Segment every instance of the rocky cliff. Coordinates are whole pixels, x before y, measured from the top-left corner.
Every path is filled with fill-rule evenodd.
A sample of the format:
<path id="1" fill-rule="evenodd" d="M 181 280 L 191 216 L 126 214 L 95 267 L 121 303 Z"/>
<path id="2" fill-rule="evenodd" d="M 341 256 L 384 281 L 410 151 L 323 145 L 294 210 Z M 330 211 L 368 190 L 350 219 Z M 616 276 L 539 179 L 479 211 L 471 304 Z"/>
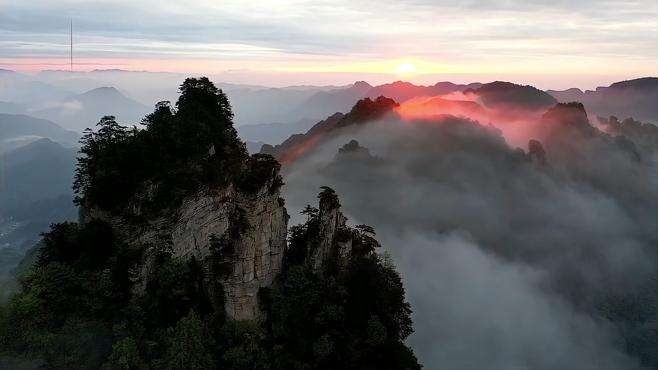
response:
<path id="1" fill-rule="evenodd" d="M 186 260 L 196 257 L 210 272 L 211 264 L 222 267 L 221 274 L 207 274 L 209 279 L 218 279 L 222 286 L 224 307 L 228 317 L 235 319 L 256 319 L 260 316 L 257 292 L 260 288 L 271 285 L 281 269 L 286 243 L 288 215 L 275 183 L 278 177 L 278 166 L 269 175 L 267 181 L 255 191 L 244 191 L 234 184 L 221 188 L 204 188 L 184 198 L 178 207 L 145 222 L 135 223 L 128 217 L 109 213 L 93 207 L 83 209 L 82 222 L 98 219 L 108 222 L 124 241 L 135 247 L 145 247 L 143 262 L 138 275 L 136 289 L 143 291 L 149 278 L 154 256 L 164 246 L 170 249 L 174 257 Z M 138 200 L 131 205 L 134 210 L 139 210 Z"/>
<path id="2" fill-rule="evenodd" d="M 287 247 L 287 225 L 289 217 L 278 189 L 274 190 L 278 172 L 277 167 L 267 182 L 255 192 L 245 192 L 232 184 L 225 188 L 205 188 L 185 198 L 177 208 L 144 223 L 135 223 L 129 218 L 108 213 L 93 207 L 83 209 L 82 221 L 101 220 L 109 223 L 124 241 L 135 248 L 146 246 L 136 285 L 137 293 L 143 292 L 152 273 L 155 257 L 163 245 L 170 249 L 174 257 L 184 260 L 197 259 L 207 270 L 207 279 L 217 279 L 222 286 L 224 307 L 227 317 L 238 320 L 257 320 L 262 318 L 258 293 L 261 288 L 272 286 L 282 270 Z M 346 224 L 347 219 L 342 213 L 337 195 L 326 187 L 320 195 L 318 215 L 318 233 L 314 243 L 310 243 L 306 263 L 315 272 L 321 275 L 328 270 L 339 272 L 345 270 L 353 251 L 353 246 L 362 244 L 357 232 Z"/>
<path id="3" fill-rule="evenodd" d="M 352 239 L 349 235 L 349 229 L 346 224 L 347 219 L 340 210 L 340 204 L 337 197 L 333 191 L 326 187 L 325 190 L 320 196 L 319 211 L 318 243 L 311 249 L 307 263 L 308 262 L 315 272 L 322 274 L 325 266 L 328 261 L 335 261 L 339 270 L 344 267 L 352 250 Z"/>
<path id="4" fill-rule="evenodd" d="M 229 319 L 250 320 L 262 318 L 259 290 L 272 286 L 282 270 L 287 247 L 288 215 L 279 191 L 282 181 L 280 174 L 281 165 L 269 154 L 248 155 L 232 126 L 232 114 L 226 97 L 207 79 L 188 79 L 181 87 L 181 96 L 174 109 L 167 103 L 159 104 L 154 112 L 145 119 L 147 128 L 141 131 L 128 129 L 117 124 L 113 117 L 103 117 L 98 132 L 85 135 L 82 151 L 86 156 L 79 162 L 76 177 L 77 202 L 81 205 L 81 223 L 89 225 L 94 219 L 109 224 L 119 242 L 139 254 L 132 279 L 132 292 L 138 296 L 148 296 L 153 287 L 160 286 L 159 273 L 167 260 L 186 262 L 200 272 L 200 285 L 215 311 L 224 311 Z M 309 245 L 308 265 L 314 272 L 323 273 L 328 260 L 337 261 L 339 266 L 351 254 L 350 229 L 345 224 L 346 218 L 340 213 L 338 197 L 327 187 L 320 195 L 319 234 Z M 388 98 L 361 101 L 348 116 L 336 115 L 325 122 L 328 130 L 350 118 L 369 119 L 389 111 L 396 104 Z M 310 132 L 325 131 L 325 126 L 321 125 Z"/>
<path id="5" fill-rule="evenodd" d="M 12 345 L 11 352 L 20 356 L 29 348 L 38 348 L 34 367 L 57 368 L 168 368 L 222 369 L 359 368 L 421 369 L 404 340 L 412 332 L 410 311 L 398 273 L 375 251 L 379 246 L 369 225 L 347 226 L 336 193 L 328 187 L 322 187 L 319 208 L 306 207 L 307 222 L 287 229 L 289 218 L 279 189 L 283 186 L 280 163 L 269 154 L 249 154 L 233 127 L 231 107 L 225 94 L 206 78 L 189 78 L 181 86 L 181 95 L 175 106 L 163 101 L 143 120 L 144 130 L 122 126 L 111 116 L 103 117 L 96 130 L 84 134 L 74 181 L 75 201 L 80 207 L 80 222 L 55 223 L 44 237 L 32 269 L 34 276 L 12 300 L 18 302 L 7 316 L 2 312 L 0 331 L 0 343 Z"/>

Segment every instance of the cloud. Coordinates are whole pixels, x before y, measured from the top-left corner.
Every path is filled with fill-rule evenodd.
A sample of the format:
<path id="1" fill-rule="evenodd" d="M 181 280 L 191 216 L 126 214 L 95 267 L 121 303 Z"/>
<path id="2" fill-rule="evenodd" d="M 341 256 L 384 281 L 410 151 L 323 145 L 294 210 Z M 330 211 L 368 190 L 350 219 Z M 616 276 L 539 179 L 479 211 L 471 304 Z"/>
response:
<path id="1" fill-rule="evenodd" d="M 575 310 L 558 296 L 545 292 L 541 287 L 544 272 L 522 264 L 511 264 L 487 253 L 466 236 L 458 234 L 439 235 L 429 239 L 412 233 L 400 239 L 408 249 L 400 262 L 405 273 L 408 289 L 415 312 L 416 333 L 410 342 L 421 355 L 428 369 L 444 368 L 477 370 L 484 369 L 498 370 L 521 369 L 545 370 L 556 369 L 639 369 L 638 363 L 617 347 L 612 326 Z M 424 277 L 420 283 L 416 276 Z"/>
<path id="2" fill-rule="evenodd" d="M 412 342 L 428 369 L 635 369 L 640 358 L 650 356 L 658 342 L 655 331 L 657 265 L 656 240 L 658 196 L 657 169 L 651 162 L 638 162 L 604 135 L 582 136 L 558 125 L 550 135 L 539 129 L 533 134 L 544 142 L 550 166 L 539 166 L 508 145 L 499 130 L 462 119 L 445 117 L 433 120 L 409 121 L 385 120 L 342 131 L 287 170 L 285 191 L 289 212 L 294 216 L 322 185 L 332 186 L 340 195 L 343 206 L 353 222 L 374 225 L 379 239 L 400 266 L 415 314 L 416 334 Z M 378 159 L 335 157 L 337 148 L 355 138 Z M 626 315 L 641 317 L 638 321 L 628 320 Z"/>
<path id="3" fill-rule="evenodd" d="M 277 51 L 265 56 L 265 63 L 280 56 L 326 67 L 332 64 L 411 56 L 446 63 L 452 66 L 471 64 L 474 70 L 483 69 L 482 59 L 505 68 L 523 66 L 522 60 L 536 66 L 536 70 L 574 71 L 574 60 L 587 63 L 590 73 L 608 73 L 614 59 L 624 57 L 628 65 L 615 67 L 648 74 L 654 65 L 658 31 L 655 21 L 658 5 L 653 1 L 553 2 L 543 1 L 467 2 L 429 1 L 263 1 L 248 3 L 237 1 L 164 2 L 151 0 L 135 1 L 55 1 L 5 2 L 0 4 L 0 38 L 4 41 L 3 57 L 65 56 L 69 20 L 73 19 L 77 37 L 79 56 L 91 58 L 146 57 L 169 57 L 178 52 L 190 58 L 236 56 L 234 49 L 225 53 L 221 45 L 243 45 L 247 50 L 238 55 L 244 59 L 263 58 L 262 54 L 252 54 L 251 50 Z M 100 48 L 94 46 L 101 37 L 108 47 Z M 145 45 L 147 50 L 141 50 L 132 44 Z"/>

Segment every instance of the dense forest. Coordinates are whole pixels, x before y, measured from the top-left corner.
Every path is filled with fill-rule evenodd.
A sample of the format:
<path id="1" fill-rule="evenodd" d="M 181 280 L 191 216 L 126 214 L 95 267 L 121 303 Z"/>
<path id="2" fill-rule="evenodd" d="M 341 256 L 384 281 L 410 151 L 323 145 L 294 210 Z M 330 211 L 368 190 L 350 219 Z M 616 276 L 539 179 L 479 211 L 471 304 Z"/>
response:
<path id="1" fill-rule="evenodd" d="M 204 260 L 176 256 L 166 242 L 154 247 L 127 242 L 111 223 L 91 218 L 52 225 L 34 254 L 33 264 L 24 263 L 19 289 L 0 310 L 0 368 L 118 369 L 420 369 L 417 359 L 404 341 L 412 333 L 411 310 L 406 300 L 402 280 L 388 257 L 379 253 L 374 230 L 366 225 L 340 228 L 339 240 L 350 240 L 350 256 L 331 256 L 318 271 L 309 261 L 309 255 L 319 246 L 323 211 L 337 212 L 340 203 L 333 189 L 324 187 L 319 196 L 320 208 L 307 207 L 303 212 L 307 221 L 290 229 L 289 241 L 280 275 L 270 287 L 259 289 L 262 317 L 258 320 L 233 320 L 225 314 L 220 276 L 226 267 L 211 258 Z M 148 228 L 148 219 L 171 212 L 185 198 L 201 187 L 234 187 L 246 193 L 257 191 L 279 164 L 266 154 L 249 157 L 233 127 L 231 107 L 224 93 L 205 78 L 186 80 L 180 87 L 181 96 L 175 106 L 163 101 L 144 119 L 145 129 L 121 127 L 111 116 L 102 118 L 96 131 L 88 131 L 83 138 L 74 186 L 81 209 L 97 208 Z M 155 251 L 143 288 L 136 286 L 147 247 Z M 278 174 L 268 190 L 274 192 L 283 184 Z M 240 225 L 229 232 L 250 233 L 249 225 Z M 222 251 L 229 247 L 223 238 L 217 242 Z"/>

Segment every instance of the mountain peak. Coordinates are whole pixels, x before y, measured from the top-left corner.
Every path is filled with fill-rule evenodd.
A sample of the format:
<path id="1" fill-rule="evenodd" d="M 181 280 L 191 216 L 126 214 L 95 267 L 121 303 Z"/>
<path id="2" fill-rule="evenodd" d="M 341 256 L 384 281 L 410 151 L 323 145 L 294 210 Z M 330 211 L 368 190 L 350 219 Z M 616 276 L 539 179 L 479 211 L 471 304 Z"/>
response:
<path id="1" fill-rule="evenodd" d="M 375 99 L 365 98 L 358 101 L 347 115 L 343 118 L 339 124 L 339 126 L 345 126 L 354 123 L 361 123 L 377 119 L 399 106 L 399 104 L 393 99 L 384 96 L 380 96 Z"/>
<path id="2" fill-rule="evenodd" d="M 437 87 L 445 88 L 448 87 L 453 87 L 457 86 L 457 85 L 451 82 L 447 81 L 441 81 L 436 83 L 432 86 Z"/>
<path id="3" fill-rule="evenodd" d="M 588 118 L 584 105 L 578 102 L 571 102 L 569 103 L 558 103 L 547 111 L 542 117 L 542 122 L 546 124 L 573 127 L 580 129 L 582 132 L 591 134 L 594 129 L 590 124 Z"/>
<path id="4" fill-rule="evenodd" d="M 351 161 L 355 160 L 360 161 L 372 161 L 377 159 L 372 156 L 368 148 L 360 145 L 360 143 L 356 140 L 353 139 L 338 149 L 338 153 L 334 156 L 334 161 L 341 161 L 346 160 Z"/>
<path id="5" fill-rule="evenodd" d="M 395 100 L 382 96 L 380 96 L 374 99 L 365 98 L 358 101 L 347 114 L 336 113 L 328 118 L 316 124 L 304 134 L 294 134 L 282 143 L 273 147 L 264 148 L 261 152 L 270 154 L 276 157 L 281 163 L 286 164 L 293 162 L 300 157 L 308 150 L 324 139 L 329 132 L 353 126 L 357 126 L 381 118 L 395 109 L 399 105 Z"/>
<path id="6" fill-rule="evenodd" d="M 104 86 L 102 87 L 98 87 L 83 93 L 80 95 L 124 95 L 121 92 L 114 87 L 108 86 Z"/>
<path id="7" fill-rule="evenodd" d="M 103 86 L 82 93 L 77 95 L 73 96 L 74 99 L 80 99 L 83 101 L 96 101 L 101 98 L 103 101 L 107 101 L 107 99 L 120 100 L 131 100 L 123 94 L 117 89 L 111 86 Z"/>
<path id="8" fill-rule="evenodd" d="M 369 89 L 373 87 L 372 85 L 365 81 L 356 81 L 352 86 L 353 88 L 364 89 Z"/>

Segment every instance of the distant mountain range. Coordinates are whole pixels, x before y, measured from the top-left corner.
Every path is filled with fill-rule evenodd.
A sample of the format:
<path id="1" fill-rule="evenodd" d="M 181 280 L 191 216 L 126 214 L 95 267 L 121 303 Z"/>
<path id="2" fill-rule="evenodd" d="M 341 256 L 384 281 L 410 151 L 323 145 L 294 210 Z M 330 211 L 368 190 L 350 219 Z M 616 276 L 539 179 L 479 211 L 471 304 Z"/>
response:
<path id="1" fill-rule="evenodd" d="M 306 115 L 296 111 L 296 109 L 304 104 L 310 98 L 317 93 L 335 89 L 335 87 L 310 87 L 304 86 L 284 88 L 246 87 L 238 85 L 222 84 L 218 84 L 228 96 L 235 114 L 235 120 L 236 126 L 259 124 L 281 123 L 286 123 L 295 122 L 301 119 L 314 117 L 306 117 Z"/>
<path id="2" fill-rule="evenodd" d="M 51 223 L 76 219 L 77 212 L 73 202 L 72 183 L 80 134 L 63 128 L 51 121 L 20 114 L 10 114 L 0 113 L 0 283 L 19 262 L 27 250 L 39 240 L 42 232 L 46 231 Z"/>
<path id="3" fill-rule="evenodd" d="M 72 180 L 76 161 L 77 149 L 67 148 L 49 139 L 41 139 L 8 152 L 3 157 L 4 166 L 0 196 L 0 202 L 3 206 L 0 216 L 13 215 L 32 203 L 65 195 L 71 195 Z"/>
<path id="4" fill-rule="evenodd" d="M 261 141 L 272 144 L 281 143 L 284 138 L 296 133 L 303 132 L 312 126 L 308 122 L 318 121 L 337 112 L 347 113 L 355 102 L 366 97 L 374 99 L 382 95 L 401 103 L 420 97 L 438 97 L 455 93 L 463 93 L 458 99 L 476 99 L 481 106 L 498 111 L 499 117 L 506 117 L 513 120 L 526 114 L 528 110 L 545 109 L 559 102 L 581 101 L 590 114 L 604 116 L 616 115 L 621 119 L 630 117 L 649 122 L 658 122 L 658 78 L 644 78 L 613 84 L 609 87 L 599 88 L 595 91 L 583 91 L 576 89 L 561 91 L 543 91 L 534 87 L 499 81 L 486 84 L 476 83 L 465 85 L 442 82 L 429 86 L 420 86 L 400 81 L 389 84 L 374 86 L 362 81 L 357 82 L 347 87 L 316 92 L 290 111 L 289 122 L 282 118 L 275 124 L 245 125 L 237 128 L 244 139 L 255 141 Z"/>
<path id="5" fill-rule="evenodd" d="M 311 119 L 319 119 L 337 112 L 345 112 L 349 111 L 356 101 L 367 97 L 374 99 L 380 96 L 388 97 L 400 102 L 404 102 L 410 99 L 423 96 L 434 96 L 447 94 L 468 89 L 479 88 L 482 84 L 477 83 L 466 85 L 460 85 L 447 82 L 440 82 L 434 85 L 428 86 L 421 86 L 412 84 L 408 82 L 398 81 L 388 84 L 373 86 L 363 81 L 359 81 L 346 88 L 327 91 L 321 91 L 316 93 L 290 112 L 296 116 Z"/>
<path id="6" fill-rule="evenodd" d="M 51 223 L 76 219 L 77 213 L 73 200 L 72 185 L 77 149 L 67 148 L 49 139 L 43 138 L 0 155 L 2 166 L 0 173 L 0 282 L 18 263 L 28 249 L 38 242 L 41 233 L 46 231 Z"/>
<path id="7" fill-rule="evenodd" d="M 549 93 L 561 102 L 577 101 L 583 103 L 588 111 L 604 117 L 613 116 L 623 119 L 632 117 L 637 120 L 658 123 L 658 77 L 648 77 L 614 83 L 607 87 L 600 87 L 593 91 L 589 90 L 584 91 L 574 88 L 561 91 L 548 90 Z"/>
<path id="8" fill-rule="evenodd" d="M 300 133 L 305 132 L 313 126 L 318 121 L 313 119 L 303 119 L 301 120 L 289 123 L 275 123 L 237 126 L 237 130 L 240 136 L 243 140 L 275 144 L 280 143 L 294 133 Z"/>
<path id="9" fill-rule="evenodd" d="M 227 90 L 236 114 L 237 126 L 257 124 L 266 125 L 274 122 L 287 124 L 304 120 L 319 120 L 336 112 L 346 113 L 357 100 L 367 97 L 373 99 L 383 95 L 402 103 L 413 98 L 439 96 L 459 92 L 478 91 L 480 102 L 487 107 L 505 109 L 496 99 L 500 99 L 504 102 L 520 103 L 529 108 L 546 107 L 559 102 L 579 101 L 583 103 L 588 111 L 596 115 L 617 115 L 621 118 L 632 117 L 645 121 L 658 122 L 658 107 L 655 103 L 658 92 L 658 78 L 644 78 L 612 84 L 608 87 L 602 87 L 594 91 L 583 91 L 576 89 L 561 91 L 543 91 L 531 86 L 524 86 L 520 89 L 509 87 L 522 85 L 499 81 L 487 84 L 475 83 L 465 85 L 448 82 L 441 82 L 428 86 L 421 86 L 401 81 L 375 86 L 361 80 L 345 87 L 266 89 L 243 89 Z M 273 133 L 269 132 L 261 137 L 250 135 L 248 140 L 262 140 L 268 142 Z M 242 131 L 255 131 L 254 127 Z M 256 105 L 249 106 L 249 102 L 256 102 Z M 277 139 L 283 135 L 276 134 Z"/>
<path id="10" fill-rule="evenodd" d="M 347 114 L 337 113 L 332 115 L 316 124 L 303 134 L 295 133 L 278 145 L 262 147 L 262 152 L 273 155 L 284 164 L 295 161 L 310 149 L 331 137 L 332 132 L 354 122 L 363 123 L 390 114 L 413 119 L 429 119 L 441 115 L 450 115 L 479 121 L 484 124 L 490 124 L 493 120 L 499 123 L 516 121 L 531 117 L 538 118 L 548 109 L 558 103 L 556 99 L 547 93 L 531 86 L 525 86 L 506 82 L 498 81 L 486 84 L 479 84 L 469 87 L 462 85 L 437 85 L 426 87 L 400 82 L 369 89 L 368 93 L 382 93 L 375 99 L 368 97 L 358 101 Z M 384 94 L 397 96 L 401 103 L 389 97 Z M 450 96 L 455 92 L 459 92 L 460 96 Z M 398 91 L 397 95 L 392 93 Z"/>
<path id="11" fill-rule="evenodd" d="M 178 83 L 183 79 L 182 74 L 113 70 L 98 70 L 87 72 L 45 71 L 33 76 L 5 70 L 0 75 L 0 113 L 27 114 L 51 120 L 66 128 L 78 131 L 94 125 L 105 114 L 114 113 L 121 123 L 136 124 L 155 102 L 162 99 L 176 100 Z M 367 97 L 374 99 L 379 96 L 389 97 L 401 103 L 410 99 L 473 91 L 482 88 L 483 83 L 460 84 L 441 82 L 426 86 L 400 81 L 374 86 L 364 81 L 358 81 L 348 86 L 293 86 L 280 88 L 228 83 L 217 83 L 229 96 L 235 115 L 235 122 L 244 140 L 277 144 L 293 133 L 303 132 L 316 122 L 337 112 L 346 113 L 357 100 Z M 526 85 L 528 97 L 541 106 L 562 102 L 578 101 L 583 103 L 590 114 L 606 117 L 614 115 L 622 120 L 629 117 L 646 122 L 658 122 L 658 108 L 655 103 L 658 93 L 658 78 L 643 78 L 616 83 L 590 91 L 576 89 L 543 91 Z M 480 89 L 480 104 L 492 107 L 498 103 Z M 507 82 L 495 82 L 499 91 Z"/>
<path id="12" fill-rule="evenodd" d="M 80 136 L 78 133 L 64 129 L 58 125 L 51 121 L 32 117 L 25 115 L 8 114 L 0 113 L 0 153 L 16 148 L 42 138 L 47 138 L 69 147 L 76 146 Z"/>
<path id="13" fill-rule="evenodd" d="M 37 107 L 48 102 L 61 100 L 72 94 L 71 91 L 63 87 L 53 85 L 37 78 L 33 76 L 6 70 L 0 73 L 0 101 L 33 107 Z M 4 114 L 9 112 L 2 111 Z"/>
<path id="14" fill-rule="evenodd" d="M 349 86 L 341 88 L 334 88 L 318 91 L 306 90 L 296 92 L 298 100 L 293 108 L 287 111 L 283 109 L 276 118 L 280 123 L 269 123 L 266 117 L 261 117 L 260 120 L 266 120 L 262 124 L 238 126 L 238 131 L 245 140 L 260 141 L 272 144 L 280 143 L 292 134 L 306 131 L 317 121 L 337 112 L 347 113 L 357 101 L 366 97 L 374 99 L 380 96 L 386 96 L 400 102 L 419 97 L 443 95 L 477 88 L 483 85 L 479 83 L 461 85 L 448 82 L 442 82 L 429 86 L 420 86 L 401 81 L 377 86 L 373 86 L 363 81 L 359 81 Z M 274 94 L 278 89 L 270 89 L 267 94 Z M 257 112 L 253 114 L 262 114 L 262 112 Z M 305 95 L 304 100 L 299 99 Z M 283 94 L 291 94 L 290 91 Z M 290 105 L 280 105 L 285 107 Z"/>
<path id="15" fill-rule="evenodd" d="M 32 116 L 50 119 L 65 128 L 80 132 L 87 128 L 93 128 L 103 115 L 113 115 L 117 117 L 117 121 L 127 125 L 139 124 L 144 115 L 149 112 L 149 108 L 125 96 L 115 88 L 111 87 L 100 87 L 84 93 L 70 96 L 63 100 L 53 103 L 51 107 L 32 112 Z"/>

